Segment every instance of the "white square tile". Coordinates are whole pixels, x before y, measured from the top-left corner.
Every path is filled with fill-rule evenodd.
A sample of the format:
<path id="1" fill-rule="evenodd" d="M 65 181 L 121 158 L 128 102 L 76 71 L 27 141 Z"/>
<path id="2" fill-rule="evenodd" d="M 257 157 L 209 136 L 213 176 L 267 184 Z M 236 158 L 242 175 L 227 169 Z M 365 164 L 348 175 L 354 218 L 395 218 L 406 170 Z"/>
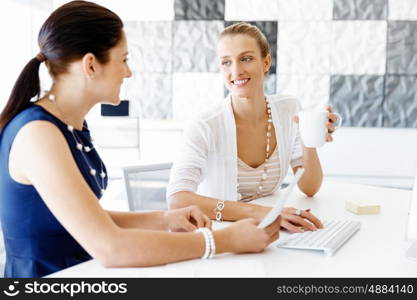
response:
<path id="1" fill-rule="evenodd" d="M 218 37 L 224 26 L 224 21 L 175 21 L 173 28 L 173 68 L 174 72 L 218 72 L 219 69 L 216 54 L 216 46 Z"/>
<path id="2" fill-rule="evenodd" d="M 417 20 L 417 1 L 415 0 L 389 0 L 389 12 L 388 19 L 393 20 Z"/>
<path id="3" fill-rule="evenodd" d="M 129 51 L 129 61 L 128 63 L 133 73 L 142 72 L 152 72 L 167 73 L 172 71 L 172 22 L 168 21 L 157 21 L 129 22 L 125 22 L 125 31 L 127 36 Z"/>
<path id="4" fill-rule="evenodd" d="M 174 20 L 174 0 L 154 0 L 150 1 L 124 0 L 90 0 L 111 10 L 117 14 L 123 21 L 130 20 L 128 21 L 141 20 Z M 54 6 L 56 8 L 69 1 L 67 0 L 53 0 Z"/>
<path id="5" fill-rule="evenodd" d="M 261 0 L 263 1 L 255 0 L 225 0 L 225 20 L 235 21 L 244 20 L 252 21 L 261 20 L 263 21 L 268 20 L 277 20 L 277 13 L 278 13 L 276 0 Z"/>
<path id="6" fill-rule="evenodd" d="M 333 4 L 333 0 L 277 0 L 278 12 L 277 16 L 279 21 L 284 20 L 332 20 Z"/>
<path id="7" fill-rule="evenodd" d="M 174 120 L 179 121 L 186 121 L 202 111 L 224 99 L 222 74 L 218 73 L 173 73 L 173 110 Z"/>
<path id="8" fill-rule="evenodd" d="M 328 74 L 330 70 L 331 36 L 331 30 L 332 22 L 327 21 L 321 22 L 288 22 L 284 21 L 279 23 L 278 34 L 278 61 L 277 72 L 281 74 Z"/>
<path id="9" fill-rule="evenodd" d="M 296 97 L 300 101 L 302 108 L 307 110 L 314 109 L 321 109 L 325 108 L 329 100 L 329 92 L 330 76 L 326 75 L 305 76 L 301 75 L 284 75 L 278 74 L 277 79 L 277 93 L 289 95 Z"/>
<path id="10" fill-rule="evenodd" d="M 366 74 L 383 75 L 385 72 L 386 58 L 386 51 L 387 21 L 333 21 L 332 37 L 331 70 L 332 74 L 347 74 L 362 75 Z"/>

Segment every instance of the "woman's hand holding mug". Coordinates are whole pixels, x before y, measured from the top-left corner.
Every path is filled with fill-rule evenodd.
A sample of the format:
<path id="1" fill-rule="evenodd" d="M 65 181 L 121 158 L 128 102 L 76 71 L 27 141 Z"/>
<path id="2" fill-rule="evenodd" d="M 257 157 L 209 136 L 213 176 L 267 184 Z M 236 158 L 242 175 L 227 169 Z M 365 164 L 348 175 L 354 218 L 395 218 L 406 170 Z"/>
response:
<path id="1" fill-rule="evenodd" d="M 321 111 L 303 111 L 299 112 L 299 115 L 294 117 L 295 122 L 299 123 L 299 127 L 301 138 L 305 146 L 309 148 L 314 148 L 321 147 L 327 142 L 332 142 L 333 140 L 332 134 L 342 125 L 342 117 L 338 113 L 334 113 L 330 104 L 325 110 Z M 339 125 L 335 125 L 337 121 L 339 121 Z"/>

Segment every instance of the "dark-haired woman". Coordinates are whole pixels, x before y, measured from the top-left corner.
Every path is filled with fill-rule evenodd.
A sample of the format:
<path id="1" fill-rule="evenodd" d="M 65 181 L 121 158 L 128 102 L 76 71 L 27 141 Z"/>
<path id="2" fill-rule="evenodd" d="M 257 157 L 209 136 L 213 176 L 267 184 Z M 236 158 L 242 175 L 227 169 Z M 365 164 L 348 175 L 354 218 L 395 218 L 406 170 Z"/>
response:
<path id="1" fill-rule="evenodd" d="M 245 219 L 224 229 L 211 232 L 211 221 L 195 206 L 167 212 L 128 213 L 104 211 L 98 202 L 107 185 L 106 169 L 91 141 L 90 134 L 84 118 L 88 111 L 96 104 L 103 101 L 114 104 L 119 104 L 119 89 L 124 79 L 132 75 L 127 63 L 127 43 L 120 18 L 108 9 L 93 3 L 82 1 L 72 1 L 55 10 L 42 26 L 38 39 L 40 53 L 27 64 L 17 80 L 10 97 L 0 117 L 0 213 L 6 249 L 5 277 L 37 277 L 46 275 L 94 257 L 106 266 L 119 267 L 150 266 L 200 257 L 207 258 L 221 252 L 259 252 L 279 237 L 280 218 L 265 229 L 258 228 L 255 219 Z M 30 100 L 39 95 L 39 65 L 45 63 L 53 79 L 53 84 L 48 94 L 34 103 Z M 189 231 L 179 233 L 171 231 Z"/>

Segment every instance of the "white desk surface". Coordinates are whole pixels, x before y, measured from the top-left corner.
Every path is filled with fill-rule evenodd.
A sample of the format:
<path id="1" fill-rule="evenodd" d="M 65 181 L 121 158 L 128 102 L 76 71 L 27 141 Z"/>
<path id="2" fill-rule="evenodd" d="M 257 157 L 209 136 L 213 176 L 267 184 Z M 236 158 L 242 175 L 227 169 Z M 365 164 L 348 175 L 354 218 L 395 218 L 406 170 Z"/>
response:
<path id="1" fill-rule="evenodd" d="M 94 259 L 50 275 L 49 277 L 417 277 L 417 261 L 410 260 L 405 257 L 405 252 L 411 244 L 405 240 L 405 235 L 411 191 L 325 181 L 317 195 L 313 198 L 307 198 L 298 190 L 293 193 L 286 206 L 292 206 L 304 209 L 311 208 L 313 213 L 322 219 L 352 219 L 361 221 L 361 229 L 344 245 L 332 256 L 327 257 L 320 252 L 277 248 L 273 243 L 264 252 L 257 254 L 227 254 L 217 255 L 213 260 L 203 260 L 199 259 L 154 267 L 136 268 L 104 268 Z M 374 199 L 381 205 L 381 212 L 376 215 L 356 215 L 345 210 L 345 202 L 349 199 Z M 257 201 L 258 203 L 273 205 L 274 195 Z M 288 234 L 282 231 L 281 236 Z"/>

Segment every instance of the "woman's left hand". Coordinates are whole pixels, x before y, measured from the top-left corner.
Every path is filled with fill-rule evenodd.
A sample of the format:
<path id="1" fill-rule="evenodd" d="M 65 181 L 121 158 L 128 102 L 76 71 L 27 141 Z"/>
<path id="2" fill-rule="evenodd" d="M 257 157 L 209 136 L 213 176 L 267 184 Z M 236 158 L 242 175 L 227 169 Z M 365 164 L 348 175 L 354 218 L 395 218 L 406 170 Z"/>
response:
<path id="1" fill-rule="evenodd" d="M 333 137 L 332 134 L 336 131 L 336 127 L 334 124 L 338 121 L 338 117 L 337 114 L 333 113 L 333 109 L 331 105 L 329 105 L 326 108 L 327 113 L 328 111 L 328 121 L 326 122 L 326 126 L 328 130 L 328 132 L 326 136 L 326 142 L 331 142 L 333 141 Z M 298 116 L 294 116 L 293 119 L 294 122 L 299 123 L 299 118 Z"/>
<path id="2" fill-rule="evenodd" d="M 329 105 L 325 108 L 328 112 L 328 121 L 326 124 L 327 129 L 328 127 L 328 132 L 326 137 L 326 141 L 328 142 L 332 142 L 333 141 L 333 137 L 332 135 L 336 130 L 336 128 L 334 124 L 336 123 L 338 119 L 337 115 L 333 113 L 333 110 L 331 105 Z"/>
<path id="3" fill-rule="evenodd" d="M 198 228 L 202 227 L 206 227 L 211 229 L 212 224 L 210 219 L 196 206 L 189 206 L 184 208 L 166 211 L 164 215 L 167 229 L 172 232 L 190 232 L 194 231 Z"/>
<path id="4" fill-rule="evenodd" d="M 303 232 L 307 230 L 314 231 L 323 228 L 323 225 L 318 218 L 311 213 L 309 209 L 305 210 L 298 210 L 295 208 L 287 207 L 282 209 L 281 215 L 282 219 L 281 223 L 281 227 L 288 230 L 290 232 L 295 233 L 299 233 Z"/>

